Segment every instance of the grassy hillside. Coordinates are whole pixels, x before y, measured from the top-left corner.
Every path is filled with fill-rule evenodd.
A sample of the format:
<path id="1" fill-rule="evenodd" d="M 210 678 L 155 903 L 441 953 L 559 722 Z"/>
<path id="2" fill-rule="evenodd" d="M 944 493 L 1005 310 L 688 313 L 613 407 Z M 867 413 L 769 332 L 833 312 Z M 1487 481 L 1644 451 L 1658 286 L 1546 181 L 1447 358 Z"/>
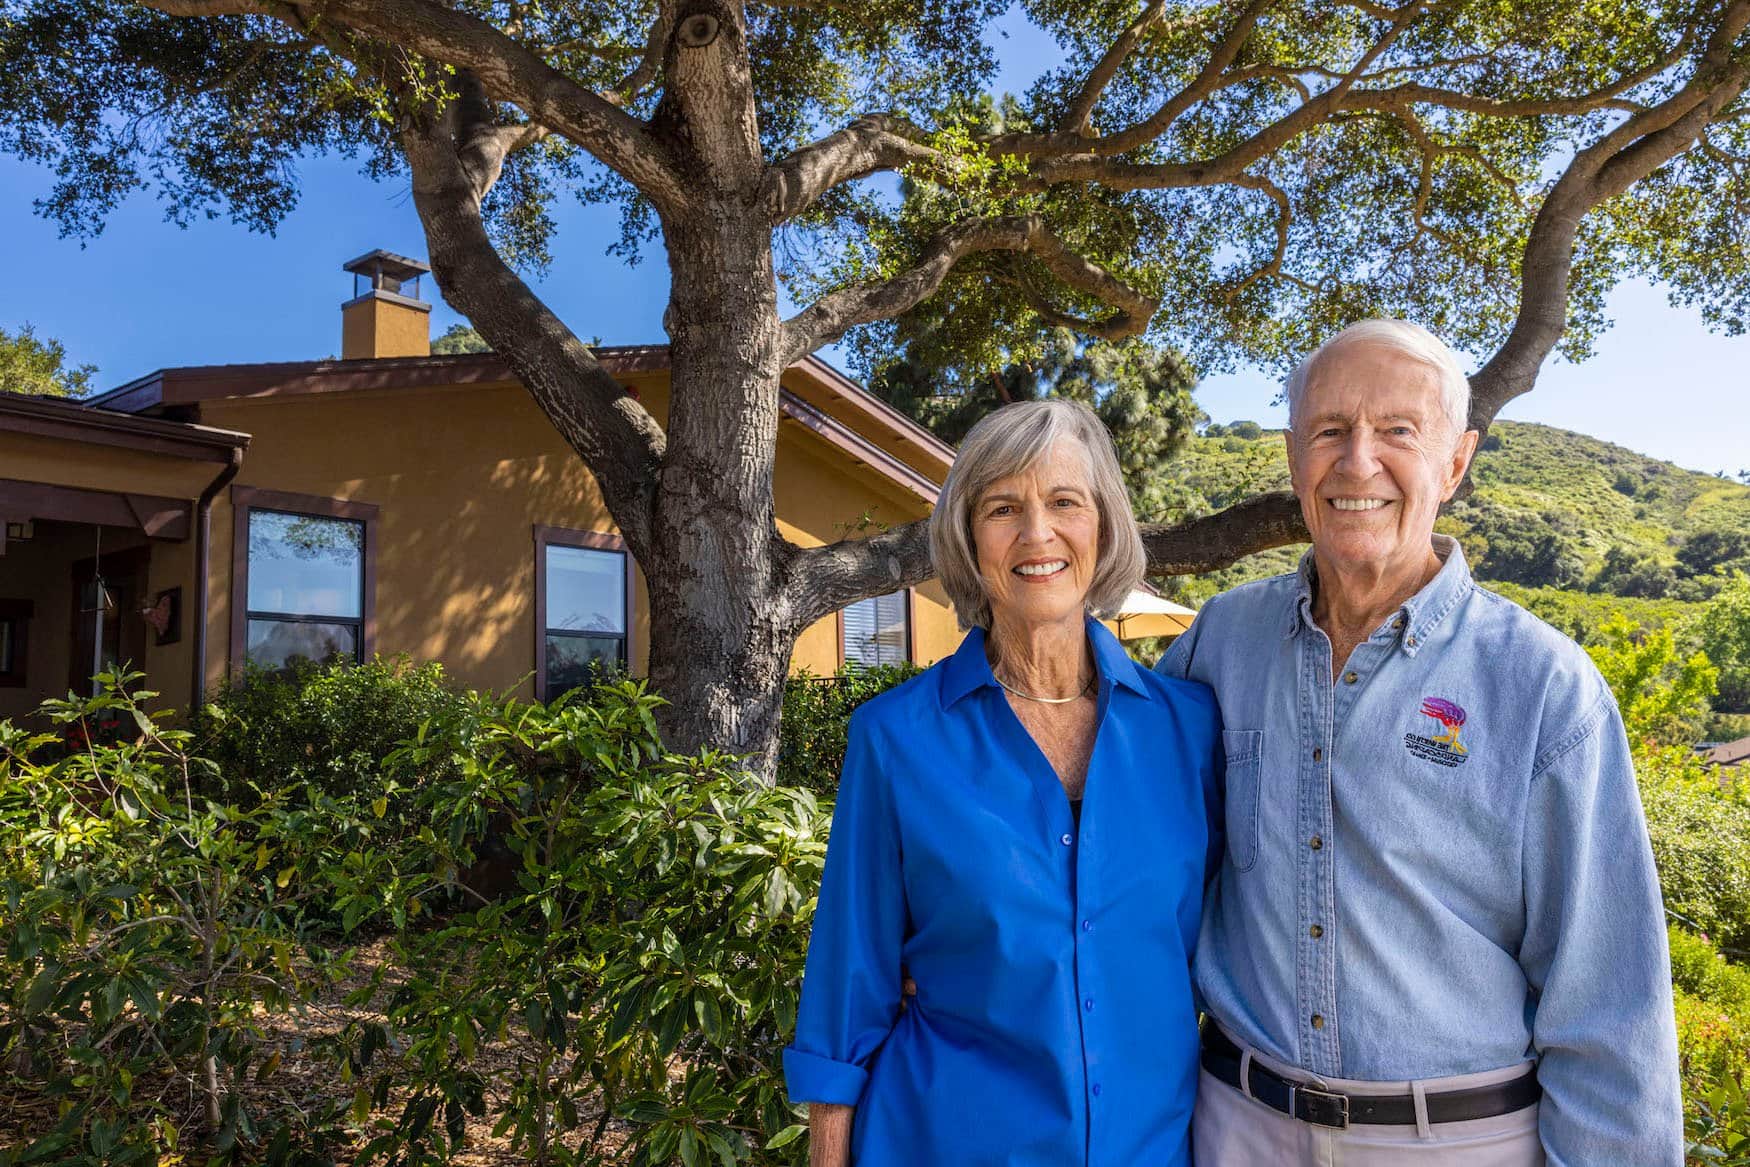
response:
<path id="1" fill-rule="evenodd" d="M 1723 572 L 1750 564 L 1735 548 L 1750 548 L 1750 486 L 1682 468 L 1579 433 L 1531 423 L 1497 422 L 1476 461 L 1473 497 L 1448 509 L 1439 528 L 1460 538 L 1479 577 L 1528 587 L 1594 591 L 1626 598 L 1699 601 L 1708 597 Z M 1288 476 L 1281 432 L 1268 430 L 1255 439 L 1230 435 L 1194 438 L 1176 464 L 1167 520 L 1218 509 L 1260 490 L 1287 488 Z M 1261 553 L 1223 572 L 1178 583 L 1179 594 L 1195 601 L 1238 582 L 1291 569 L 1300 548 Z M 1686 542 L 1708 532 L 1723 548 L 1722 564 L 1699 571 L 1678 557 Z"/>
<path id="2" fill-rule="evenodd" d="M 1684 537 L 1706 529 L 1750 532 L 1750 486 L 1682 468 L 1579 433 L 1528 423 L 1499 422 L 1493 428 L 1473 475 L 1478 488 L 1475 500 L 1526 513 L 1557 515 L 1576 530 L 1589 567 L 1596 567 L 1611 547 L 1631 547 L 1665 563 L 1674 563 L 1674 552 Z"/>

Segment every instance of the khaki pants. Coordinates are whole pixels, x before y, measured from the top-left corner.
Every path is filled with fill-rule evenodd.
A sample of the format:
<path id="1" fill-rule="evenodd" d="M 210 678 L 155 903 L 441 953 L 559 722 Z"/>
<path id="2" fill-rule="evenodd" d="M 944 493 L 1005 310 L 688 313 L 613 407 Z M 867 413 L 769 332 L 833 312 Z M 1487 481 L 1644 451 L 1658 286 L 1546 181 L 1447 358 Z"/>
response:
<path id="1" fill-rule="evenodd" d="M 1545 1159 L 1538 1131 L 1538 1107 L 1534 1105 L 1503 1116 L 1434 1125 L 1356 1125 L 1342 1131 L 1296 1120 L 1250 1098 L 1204 1071 L 1200 1075 L 1193 1125 L 1195 1167 L 1518 1167 L 1544 1167 Z M 1325 1078 L 1326 1088 L 1352 1095 L 1417 1093 L 1421 1094 L 1498 1084 L 1524 1073 L 1520 1066 L 1500 1070 L 1407 1083 L 1379 1083 Z M 1295 1081 L 1308 1077 L 1253 1050 L 1254 1061 Z"/>

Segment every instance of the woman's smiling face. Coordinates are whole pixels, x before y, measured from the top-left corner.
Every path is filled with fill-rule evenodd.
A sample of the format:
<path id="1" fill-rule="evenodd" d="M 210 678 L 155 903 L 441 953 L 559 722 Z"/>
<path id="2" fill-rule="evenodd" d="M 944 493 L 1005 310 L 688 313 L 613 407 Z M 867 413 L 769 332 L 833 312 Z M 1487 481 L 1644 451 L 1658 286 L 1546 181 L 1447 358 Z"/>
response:
<path id="1" fill-rule="evenodd" d="M 1081 618 L 1098 561 L 1100 520 L 1083 453 L 1067 443 L 1057 443 L 1026 471 L 994 482 L 981 495 L 973 512 L 972 532 L 979 570 L 991 607 L 993 622 L 1026 626 Z"/>

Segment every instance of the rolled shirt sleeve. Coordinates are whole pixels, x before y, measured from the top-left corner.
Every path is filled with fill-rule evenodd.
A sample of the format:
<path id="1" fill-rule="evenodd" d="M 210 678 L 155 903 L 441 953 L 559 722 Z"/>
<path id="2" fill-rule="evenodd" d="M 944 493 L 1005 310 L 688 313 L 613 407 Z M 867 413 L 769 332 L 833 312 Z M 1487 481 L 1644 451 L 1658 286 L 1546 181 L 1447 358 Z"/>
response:
<path id="1" fill-rule="evenodd" d="M 783 1056 L 787 1090 L 791 1101 L 857 1105 L 868 1078 L 868 1065 L 889 1034 L 899 1013 L 901 949 L 907 920 L 900 856 L 900 839 L 890 774 L 884 773 L 879 745 L 865 719 L 852 715 L 831 832 L 804 973 L 795 1039 Z"/>
<path id="2" fill-rule="evenodd" d="M 1662 900 L 1623 724 L 1607 691 L 1563 738 L 1552 743 L 1534 768 L 1525 823 L 1526 928 L 1520 961 L 1534 995 L 1533 1043 L 1540 1057 L 1539 1076 L 1544 1092 L 1539 1129 L 1551 1167 L 1589 1167 L 1602 1163 L 1676 1167 L 1683 1162 L 1683 1136 L 1675 1024 Z"/>

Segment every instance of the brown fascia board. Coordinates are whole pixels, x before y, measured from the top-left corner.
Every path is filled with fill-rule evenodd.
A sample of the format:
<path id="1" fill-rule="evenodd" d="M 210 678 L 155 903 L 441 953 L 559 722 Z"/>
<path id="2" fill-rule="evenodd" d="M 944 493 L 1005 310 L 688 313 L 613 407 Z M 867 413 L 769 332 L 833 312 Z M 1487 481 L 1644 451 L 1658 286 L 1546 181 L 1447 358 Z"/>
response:
<path id="1" fill-rule="evenodd" d="M 797 422 L 836 448 L 854 462 L 864 464 L 929 505 L 934 506 L 940 491 L 939 484 L 879 447 L 835 418 L 820 411 L 788 390 L 780 390 L 780 407 L 782 416 Z"/>
<path id="2" fill-rule="evenodd" d="M 132 413 L 217 399 L 296 395 L 350 391 L 518 383 L 505 360 L 494 353 L 478 353 L 395 358 L 377 358 L 183 367 L 160 370 L 91 399 L 92 406 Z M 610 373 L 634 373 L 667 368 L 666 346 L 606 346 L 594 350 Z"/>
<path id="3" fill-rule="evenodd" d="M 954 461 L 956 450 L 914 420 L 879 398 L 827 362 L 810 354 L 791 367 L 807 373 L 835 395 L 837 401 L 859 415 L 855 420 L 846 416 L 840 419 L 852 423 L 866 419 L 887 429 L 915 445 L 929 465 L 918 468 L 935 474 L 939 482 Z"/>
<path id="4" fill-rule="evenodd" d="M 188 367 L 161 370 L 92 399 L 90 405 L 131 413 L 224 398 L 280 396 L 350 391 L 517 383 L 507 363 L 494 353 L 421 357 Z M 871 465 L 889 461 L 938 485 L 955 457 L 953 448 L 819 358 L 811 355 L 791 367 L 829 391 L 837 407 L 827 414 L 881 457 L 870 456 Z M 667 345 L 602 346 L 593 350 L 609 374 L 620 375 L 665 371 L 669 366 Z M 874 446 L 865 435 L 868 427 L 881 427 L 916 449 L 917 459 L 904 459 Z"/>
<path id="5" fill-rule="evenodd" d="M 0 431 L 19 433 L 199 461 L 228 463 L 236 450 L 248 447 L 250 435 L 227 430 L 138 416 L 95 408 L 84 402 L 0 392 Z"/>

